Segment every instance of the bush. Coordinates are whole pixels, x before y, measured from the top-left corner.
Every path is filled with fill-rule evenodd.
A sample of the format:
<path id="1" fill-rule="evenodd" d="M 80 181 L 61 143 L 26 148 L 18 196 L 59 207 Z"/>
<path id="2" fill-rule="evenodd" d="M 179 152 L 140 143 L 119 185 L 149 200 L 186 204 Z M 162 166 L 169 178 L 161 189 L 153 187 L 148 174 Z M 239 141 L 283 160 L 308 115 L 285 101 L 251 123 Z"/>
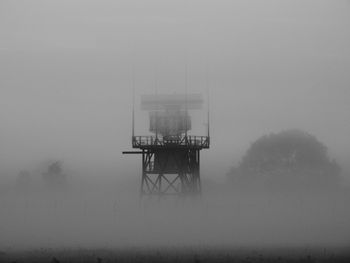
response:
<path id="1" fill-rule="evenodd" d="M 263 185 L 269 187 L 310 188 L 324 186 L 333 186 L 338 183 L 340 170 L 339 165 L 333 160 L 329 159 L 326 146 L 319 142 L 316 137 L 300 130 L 288 130 L 275 134 L 265 135 L 253 142 L 237 167 L 232 167 L 228 175 L 231 180 L 240 185 Z"/>

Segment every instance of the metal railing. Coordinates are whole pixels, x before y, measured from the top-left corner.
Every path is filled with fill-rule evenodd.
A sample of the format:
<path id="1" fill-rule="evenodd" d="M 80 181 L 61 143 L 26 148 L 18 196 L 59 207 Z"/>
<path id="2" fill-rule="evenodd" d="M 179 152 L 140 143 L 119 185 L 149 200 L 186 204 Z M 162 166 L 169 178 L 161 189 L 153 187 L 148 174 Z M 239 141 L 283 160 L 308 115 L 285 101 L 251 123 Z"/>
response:
<path id="1" fill-rule="evenodd" d="M 143 148 L 159 146 L 160 147 L 178 147 L 205 148 L 209 148 L 210 140 L 209 136 L 197 136 L 190 135 L 186 136 L 157 136 L 159 137 L 153 136 L 132 136 L 132 144 L 133 148 Z"/>

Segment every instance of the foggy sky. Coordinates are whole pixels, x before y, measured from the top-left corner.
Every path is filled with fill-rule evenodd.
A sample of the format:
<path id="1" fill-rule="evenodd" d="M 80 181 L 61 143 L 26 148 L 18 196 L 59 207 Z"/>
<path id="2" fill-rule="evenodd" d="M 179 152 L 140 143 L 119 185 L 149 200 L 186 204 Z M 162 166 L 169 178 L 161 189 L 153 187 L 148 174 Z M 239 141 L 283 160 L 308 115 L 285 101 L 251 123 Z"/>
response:
<path id="1" fill-rule="evenodd" d="M 156 85 L 159 92 L 185 92 L 186 68 L 188 76 L 188 91 L 206 93 L 207 85 L 210 90 L 212 148 L 202 154 L 203 177 L 222 177 L 233 162 L 238 162 L 251 142 L 266 133 L 296 128 L 312 133 L 329 148 L 330 154 L 346 167 L 350 152 L 350 86 L 350 2 L 345 0 L 235 1 L 86 1 L 79 0 L 51 1 L 14 1 L 0 0 L 0 163 L 2 171 L 25 168 L 47 158 L 58 158 L 72 166 L 79 168 L 116 170 L 126 166 L 138 172 L 137 158 L 122 156 L 121 151 L 130 149 L 132 91 L 132 68 L 134 67 L 136 94 L 153 93 Z"/>

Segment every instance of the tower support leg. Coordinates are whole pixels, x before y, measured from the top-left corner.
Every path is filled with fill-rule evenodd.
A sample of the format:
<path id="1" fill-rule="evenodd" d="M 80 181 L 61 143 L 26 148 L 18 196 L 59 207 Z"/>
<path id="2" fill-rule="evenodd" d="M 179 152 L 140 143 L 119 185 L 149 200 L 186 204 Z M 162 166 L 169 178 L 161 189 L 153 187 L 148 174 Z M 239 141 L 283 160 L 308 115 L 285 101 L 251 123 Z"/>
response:
<path id="1" fill-rule="evenodd" d="M 173 149 L 159 150 L 156 149 L 152 150 L 142 150 L 142 175 L 140 192 L 141 196 L 148 195 L 196 195 L 201 193 L 200 171 L 199 168 L 200 167 L 199 158 L 200 158 L 198 149 Z"/>

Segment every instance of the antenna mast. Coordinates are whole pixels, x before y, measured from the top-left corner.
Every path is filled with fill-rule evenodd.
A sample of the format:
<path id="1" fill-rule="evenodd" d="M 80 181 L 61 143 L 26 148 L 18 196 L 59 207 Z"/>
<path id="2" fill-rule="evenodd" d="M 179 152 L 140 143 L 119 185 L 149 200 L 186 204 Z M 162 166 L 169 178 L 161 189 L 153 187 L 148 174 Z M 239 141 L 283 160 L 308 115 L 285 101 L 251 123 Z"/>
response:
<path id="1" fill-rule="evenodd" d="M 135 72 L 134 72 L 135 70 L 133 65 L 132 70 L 132 141 L 135 135 L 135 108 L 134 110 L 135 106 Z"/>
<path id="2" fill-rule="evenodd" d="M 210 106 L 209 89 L 209 85 L 208 70 L 208 66 L 207 64 L 206 71 L 206 81 L 207 97 L 207 103 L 208 107 L 207 116 L 207 132 L 208 140 L 210 140 Z"/>
<path id="3" fill-rule="evenodd" d="M 185 139 L 187 143 L 188 127 L 188 117 L 187 119 L 188 111 L 188 62 L 186 58 L 186 62 L 185 77 L 185 108 L 186 114 L 185 121 L 186 123 L 185 128 Z"/>
<path id="4" fill-rule="evenodd" d="M 156 123 L 155 122 L 156 129 L 156 134 L 155 141 L 157 145 L 158 141 L 158 112 L 159 108 L 158 101 L 158 91 L 157 74 L 157 70 L 155 65 L 154 70 L 154 80 L 155 90 L 156 102 L 157 100 L 156 109 L 155 115 L 156 117 L 155 119 Z"/>

